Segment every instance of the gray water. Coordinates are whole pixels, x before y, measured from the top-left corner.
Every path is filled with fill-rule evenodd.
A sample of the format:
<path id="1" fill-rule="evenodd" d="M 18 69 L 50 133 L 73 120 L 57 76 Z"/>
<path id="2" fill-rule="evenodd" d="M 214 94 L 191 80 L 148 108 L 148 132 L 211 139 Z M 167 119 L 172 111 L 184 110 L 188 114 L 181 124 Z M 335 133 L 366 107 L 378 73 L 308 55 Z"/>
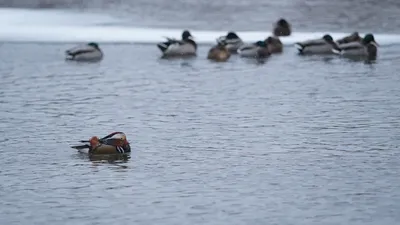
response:
<path id="1" fill-rule="evenodd" d="M 399 224 L 400 216 L 399 140 L 400 84 L 399 70 L 400 46 L 381 46 L 378 61 L 371 63 L 328 56 L 299 57 L 291 46 L 286 46 L 283 54 L 273 56 L 263 62 L 233 56 L 227 63 L 214 63 L 205 59 L 208 47 L 201 46 L 197 59 L 162 60 L 158 49 L 152 45 L 101 45 L 107 56 L 100 63 L 76 63 L 63 61 L 63 53 L 71 44 L 20 44 L 2 43 L 0 47 L 1 106 L 0 119 L 0 225 L 64 224 L 217 224 L 305 224 L 357 224 Z M 94 135 L 103 136 L 114 131 L 125 131 L 133 149 L 132 155 L 125 158 L 92 158 L 69 147 Z M 310 30 L 318 26 L 327 30 L 336 26 L 336 21 L 325 19 L 318 23 L 296 20 Z M 376 17 L 372 24 L 385 24 L 392 14 L 387 11 Z M 203 29 L 215 18 L 189 21 Z M 258 25 L 241 21 L 234 26 L 256 30 Z M 382 26 L 368 24 L 363 28 L 382 30 Z M 352 17 L 365 15 L 363 10 L 354 10 Z M 283 10 L 296 12 L 296 5 L 289 5 Z M 323 17 L 324 11 L 317 8 L 312 13 Z M 274 21 L 275 17 L 265 13 L 265 21 Z M 279 14 L 280 7 L 272 7 L 271 12 Z M 110 10 L 110 14 L 130 12 L 124 11 Z M 244 11 L 242 15 L 250 17 L 251 11 Z M 258 13 L 253 19 L 264 20 Z M 333 3 L 318 1 L 328 7 Z M 393 3 L 389 8 L 400 10 Z M 352 2 L 362 9 L 365 5 Z M 390 32 L 400 32 L 398 27 Z"/>

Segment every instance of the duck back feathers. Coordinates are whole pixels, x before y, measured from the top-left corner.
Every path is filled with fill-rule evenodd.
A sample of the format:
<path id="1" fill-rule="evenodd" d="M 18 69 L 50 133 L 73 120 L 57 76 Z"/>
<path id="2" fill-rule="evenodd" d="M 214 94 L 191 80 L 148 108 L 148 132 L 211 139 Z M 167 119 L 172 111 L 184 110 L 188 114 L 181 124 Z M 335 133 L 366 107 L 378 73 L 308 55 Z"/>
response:
<path id="1" fill-rule="evenodd" d="M 269 36 L 265 41 L 266 44 L 269 52 L 272 53 L 279 53 L 283 51 L 283 45 L 279 38 L 280 37 L 273 37 Z"/>

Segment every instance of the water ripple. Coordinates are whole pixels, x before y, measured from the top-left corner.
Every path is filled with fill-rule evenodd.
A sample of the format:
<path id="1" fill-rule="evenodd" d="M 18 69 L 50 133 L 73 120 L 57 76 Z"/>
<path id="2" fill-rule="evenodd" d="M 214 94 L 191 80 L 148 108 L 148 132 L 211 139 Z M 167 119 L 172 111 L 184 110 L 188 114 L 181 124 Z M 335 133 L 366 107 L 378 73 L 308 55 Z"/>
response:
<path id="1" fill-rule="evenodd" d="M 205 59 L 207 49 L 201 49 L 196 60 L 157 60 L 158 49 L 151 47 L 137 48 L 133 45 L 109 45 L 104 47 L 107 57 L 99 64 L 77 64 L 64 62 L 53 50 L 70 47 L 66 45 L 20 45 L 3 44 L 0 59 L 10 52 L 12 59 L 0 61 L 0 75 L 2 79 L 0 133 L 3 146 L 0 151 L 2 169 L 0 173 L 0 221 L 5 224 L 65 224 L 65 222 L 83 224 L 239 224 L 321 224 L 395 224 L 400 218 L 397 212 L 400 208 L 398 118 L 400 108 L 397 69 L 394 56 L 399 49 L 381 48 L 383 57 L 372 66 L 337 58 L 300 57 L 289 47 L 282 55 L 272 57 L 262 65 L 233 56 L 232 61 L 222 64 L 212 63 Z M 88 157 L 68 148 L 79 140 L 95 135 L 102 136 L 117 129 L 126 132 L 134 150 L 129 157 L 116 158 Z M 25 56 L 26 49 L 44 52 L 32 58 Z"/>

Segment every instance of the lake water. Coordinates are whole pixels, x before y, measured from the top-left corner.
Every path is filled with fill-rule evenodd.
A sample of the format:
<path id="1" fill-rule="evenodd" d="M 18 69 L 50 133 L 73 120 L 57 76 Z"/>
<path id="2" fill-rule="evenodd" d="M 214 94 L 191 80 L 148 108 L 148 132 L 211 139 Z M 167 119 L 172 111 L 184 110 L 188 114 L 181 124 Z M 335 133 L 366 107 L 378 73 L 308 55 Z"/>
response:
<path id="1" fill-rule="evenodd" d="M 176 1 L 172 2 L 144 0 L 109 4 L 99 1 L 95 4 L 73 4 L 68 8 L 28 10 L 2 9 L 0 56 L 0 136 L 0 224 L 14 225 L 73 224 L 165 224 L 202 224 L 229 225 L 233 224 L 320 225 L 354 224 L 367 225 L 396 225 L 400 220 L 400 154 L 399 150 L 400 80 L 400 22 L 394 19 L 400 9 L 398 1 L 337 1 L 277 1 L 270 3 L 262 1 Z M 206 55 L 214 36 L 232 29 L 240 31 L 250 40 L 262 32 L 268 33 L 272 22 L 284 15 L 294 25 L 294 37 L 283 39 L 285 46 L 284 53 L 272 56 L 263 62 L 233 56 L 227 63 L 214 63 L 207 60 Z M 299 39 L 330 31 L 337 35 L 354 31 L 375 33 L 380 46 L 378 61 L 370 63 L 331 56 L 298 56 L 291 44 Z M 100 159 L 81 154 L 69 147 L 94 135 L 103 136 L 114 131 L 125 131 L 133 151 L 129 157 Z M 164 32 L 179 35 L 180 29 L 192 29 L 201 44 L 197 58 L 187 59 L 162 60 L 155 43 Z M 64 62 L 64 51 L 76 42 L 92 39 L 100 33 L 100 45 L 106 55 L 102 62 L 95 63 Z M 19 6 L 33 6 L 14 1 Z M 127 44 L 131 35 L 134 43 Z"/>

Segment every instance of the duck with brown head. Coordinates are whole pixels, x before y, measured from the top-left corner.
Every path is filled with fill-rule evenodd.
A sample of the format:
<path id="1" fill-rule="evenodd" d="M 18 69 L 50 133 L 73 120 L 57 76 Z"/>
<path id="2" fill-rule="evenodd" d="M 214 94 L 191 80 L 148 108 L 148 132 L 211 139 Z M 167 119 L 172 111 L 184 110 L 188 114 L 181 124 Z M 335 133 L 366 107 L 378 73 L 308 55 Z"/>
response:
<path id="1" fill-rule="evenodd" d="M 231 53 L 230 52 L 227 48 L 227 44 L 224 40 L 220 40 L 217 45 L 212 47 L 209 51 L 207 57 L 207 59 L 213 60 L 218 62 L 222 62 L 227 61 L 230 57 Z"/>
<path id="2" fill-rule="evenodd" d="M 353 32 L 353 33 L 340 39 L 336 40 L 336 43 L 340 45 L 343 44 L 354 42 L 361 42 L 362 40 L 362 38 L 360 37 L 358 32 Z"/>
<path id="3" fill-rule="evenodd" d="M 281 17 L 274 25 L 273 30 L 273 34 L 276 36 L 290 36 L 292 31 L 291 28 L 291 26 L 288 21 L 282 18 Z"/>
<path id="4" fill-rule="evenodd" d="M 181 40 L 177 40 L 172 38 L 167 38 L 167 41 L 158 43 L 157 46 L 159 48 L 163 55 L 163 57 L 170 56 L 195 56 L 197 51 L 197 45 L 193 37 L 189 31 L 185 29 L 182 33 L 182 38 Z"/>
<path id="5" fill-rule="evenodd" d="M 269 36 L 265 41 L 267 45 L 268 51 L 271 53 L 281 53 L 283 50 L 283 45 L 279 38 L 277 37 L 273 37 Z"/>

